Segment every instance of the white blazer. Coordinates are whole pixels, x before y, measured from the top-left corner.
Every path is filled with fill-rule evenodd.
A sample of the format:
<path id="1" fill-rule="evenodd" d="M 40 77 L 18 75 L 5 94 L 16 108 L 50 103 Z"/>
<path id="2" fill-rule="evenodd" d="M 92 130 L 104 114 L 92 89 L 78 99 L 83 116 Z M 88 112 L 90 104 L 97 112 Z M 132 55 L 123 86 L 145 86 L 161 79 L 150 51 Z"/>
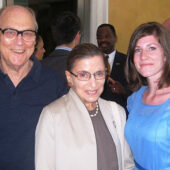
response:
<path id="1" fill-rule="evenodd" d="M 88 112 L 86 108 L 74 91 L 70 89 L 69 93 L 45 107 L 42 112 L 37 126 L 36 133 L 35 156 L 35 164 L 36 170 L 97 170 L 97 159 L 96 140 L 94 131 L 91 119 Z M 113 102 L 104 100 L 99 98 L 98 102 L 104 119 L 114 141 L 116 148 L 118 160 L 119 170 L 130 170 L 134 169 L 134 165 L 132 155 L 124 136 L 125 116 L 125 112 L 123 108 L 117 104 Z"/>

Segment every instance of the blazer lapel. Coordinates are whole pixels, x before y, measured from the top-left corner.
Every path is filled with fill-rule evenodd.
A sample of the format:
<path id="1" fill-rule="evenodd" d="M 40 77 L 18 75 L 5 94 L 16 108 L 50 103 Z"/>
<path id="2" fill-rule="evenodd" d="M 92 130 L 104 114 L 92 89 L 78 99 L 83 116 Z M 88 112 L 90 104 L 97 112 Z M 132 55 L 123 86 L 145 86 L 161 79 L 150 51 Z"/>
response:
<path id="1" fill-rule="evenodd" d="M 67 107 L 68 111 L 68 115 L 71 123 L 72 122 L 73 122 L 72 126 L 73 132 L 76 137 L 75 139 L 77 143 L 77 148 L 79 145 L 85 147 L 83 154 L 82 153 L 79 161 L 77 160 L 80 164 L 82 160 L 82 166 L 87 166 L 86 170 L 87 169 L 92 170 L 97 170 L 97 157 L 96 140 L 92 122 L 90 118 L 89 114 L 86 108 L 74 91 L 71 88 L 68 95 L 68 103 Z M 83 165 L 84 160 L 86 160 L 87 165 Z M 81 146 L 80 149 L 82 149 Z"/>
<path id="2" fill-rule="evenodd" d="M 119 168 L 120 170 L 122 166 L 121 150 L 120 146 L 120 144 L 121 146 L 120 141 L 118 137 L 118 133 L 116 127 L 116 123 L 114 119 L 113 115 L 112 111 L 113 112 L 110 106 L 110 102 L 107 101 L 107 105 L 106 106 L 106 101 L 102 102 L 104 101 L 101 99 L 99 99 L 99 104 L 102 115 L 105 121 L 110 133 L 112 137 L 116 147 L 118 160 Z M 116 108 L 115 111 L 116 113 Z M 106 107 L 107 106 L 109 107 Z"/>

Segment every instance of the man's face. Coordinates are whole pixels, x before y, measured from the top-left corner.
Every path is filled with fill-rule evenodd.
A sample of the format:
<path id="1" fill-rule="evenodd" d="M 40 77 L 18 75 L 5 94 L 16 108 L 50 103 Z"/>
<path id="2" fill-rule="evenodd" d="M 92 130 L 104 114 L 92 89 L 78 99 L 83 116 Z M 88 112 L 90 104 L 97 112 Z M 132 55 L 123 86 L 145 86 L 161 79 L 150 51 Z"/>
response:
<path id="1" fill-rule="evenodd" d="M 102 27 L 98 29 L 97 34 L 97 38 L 98 46 L 102 51 L 103 52 L 106 54 L 109 54 L 114 51 L 115 44 L 116 42 L 116 38 L 113 34 L 113 33 L 110 29 L 110 28 L 106 26 L 107 27 Z"/>
<path id="2" fill-rule="evenodd" d="M 5 37 L 3 33 L 1 31 L 0 33 L 0 45 L 1 61 L 4 66 L 8 68 L 16 69 L 20 68 L 28 63 L 29 59 L 32 54 L 34 50 L 35 41 L 34 41 L 29 42 L 24 40 L 21 34 L 19 34 L 16 38 L 11 40 Z M 2 30 L 8 28 L 15 29 L 19 31 L 30 30 L 34 30 L 35 32 L 35 24 L 33 18 L 33 17 L 26 9 L 19 7 L 12 7 L 8 9 L 6 9 L 3 13 L 0 19 L 0 27 Z"/>
<path id="3" fill-rule="evenodd" d="M 170 32 L 170 18 L 168 18 L 163 24 L 163 25 L 168 32 Z"/>

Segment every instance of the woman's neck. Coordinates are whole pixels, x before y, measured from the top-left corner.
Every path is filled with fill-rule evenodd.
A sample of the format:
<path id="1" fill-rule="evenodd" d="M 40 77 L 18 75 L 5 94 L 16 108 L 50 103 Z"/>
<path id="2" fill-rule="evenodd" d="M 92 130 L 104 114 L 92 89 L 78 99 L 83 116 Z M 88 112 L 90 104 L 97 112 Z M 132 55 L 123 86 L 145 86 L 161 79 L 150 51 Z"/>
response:
<path id="1" fill-rule="evenodd" d="M 143 95 L 143 101 L 145 104 L 158 105 L 163 103 L 170 98 L 170 86 L 166 87 L 168 86 L 163 86 L 163 87 L 159 89 L 158 86 L 159 85 L 151 85 L 153 86 L 149 86 L 145 91 Z"/>
<path id="2" fill-rule="evenodd" d="M 85 103 L 85 105 L 88 111 L 92 111 L 92 110 L 96 109 L 97 105 L 97 100 L 96 102 L 90 103 Z"/>

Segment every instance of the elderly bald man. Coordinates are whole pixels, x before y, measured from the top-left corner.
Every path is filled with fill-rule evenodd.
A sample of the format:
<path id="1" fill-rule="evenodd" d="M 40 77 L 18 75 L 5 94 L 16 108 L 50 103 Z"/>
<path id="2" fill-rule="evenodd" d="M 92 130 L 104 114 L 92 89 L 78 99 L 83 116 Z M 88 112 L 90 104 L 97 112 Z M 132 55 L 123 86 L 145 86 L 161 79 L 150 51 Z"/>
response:
<path id="1" fill-rule="evenodd" d="M 12 6 L 4 8 L 0 12 L 0 170 L 34 170 L 34 138 L 36 125 L 43 107 L 59 97 L 65 92 L 65 90 L 62 82 L 56 74 L 41 65 L 37 59 L 31 54 L 33 54 L 38 28 L 34 13 L 32 10 L 21 6 Z"/>

